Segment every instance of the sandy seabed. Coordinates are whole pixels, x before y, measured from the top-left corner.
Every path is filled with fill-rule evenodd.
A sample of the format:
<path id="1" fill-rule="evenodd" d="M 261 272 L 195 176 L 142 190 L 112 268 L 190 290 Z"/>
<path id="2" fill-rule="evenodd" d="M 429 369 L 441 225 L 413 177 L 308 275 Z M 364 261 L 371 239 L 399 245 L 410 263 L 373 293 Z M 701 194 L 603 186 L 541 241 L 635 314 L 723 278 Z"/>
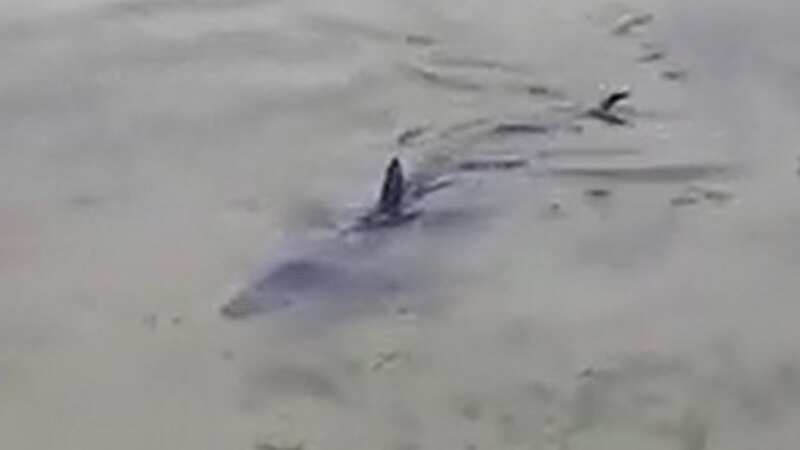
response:
<path id="1" fill-rule="evenodd" d="M 789 0 L 613 1 L 344 0 L 336 2 L 241 0 L 69 0 L 38 3 L 9 0 L 0 2 L 0 431 L 0 448 L 18 450 L 63 449 L 347 449 L 564 449 L 793 450 L 800 446 L 799 241 L 793 234 L 800 226 L 798 155 L 800 105 L 799 6 Z M 418 125 L 440 130 L 479 117 L 509 117 L 567 102 L 591 103 L 620 85 L 631 88 L 631 128 L 587 122 L 582 133 L 519 137 L 499 150 L 548 157 L 558 170 L 500 187 L 504 200 L 490 228 L 433 250 L 413 241 L 407 248 L 444 267 L 435 290 L 407 294 L 440 303 L 431 316 L 365 315 L 331 324 L 280 314 L 241 321 L 225 320 L 218 311 L 234 289 L 290 240 L 313 233 L 313 219 L 373 197 L 382 168 L 391 155 L 418 159 L 429 147 L 398 148 L 394 137 Z M 609 149 L 630 150 L 630 156 L 609 158 L 586 154 Z M 500 144 L 473 144 L 479 152 Z"/>

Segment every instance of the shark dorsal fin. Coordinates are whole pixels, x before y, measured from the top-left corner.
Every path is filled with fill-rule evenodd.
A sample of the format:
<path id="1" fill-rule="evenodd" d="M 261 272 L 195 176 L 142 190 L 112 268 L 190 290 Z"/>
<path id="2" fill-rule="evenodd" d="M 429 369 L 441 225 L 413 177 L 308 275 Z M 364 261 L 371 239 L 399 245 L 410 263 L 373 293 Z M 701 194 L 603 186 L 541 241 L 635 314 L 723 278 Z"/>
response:
<path id="1" fill-rule="evenodd" d="M 401 164 L 398 158 L 394 157 L 391 161 L 386 169 L 378 205 L 379 211 L 385 213 L 396 213 L 400 211 L 405 193 L 405 181 Z"/>

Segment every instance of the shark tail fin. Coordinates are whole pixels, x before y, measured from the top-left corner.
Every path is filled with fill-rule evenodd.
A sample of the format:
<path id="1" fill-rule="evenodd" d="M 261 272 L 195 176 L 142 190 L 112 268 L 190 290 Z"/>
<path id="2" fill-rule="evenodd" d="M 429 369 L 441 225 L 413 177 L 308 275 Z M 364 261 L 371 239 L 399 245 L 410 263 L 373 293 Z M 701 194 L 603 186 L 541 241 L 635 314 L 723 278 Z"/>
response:
<path id="1" fill-rule="evenodd" d="M 619 102 L 628 98 L 633 94 L 628 90 L 619 90 L 614 92 L 609 95 L 600 103 L 599 107 L 601 111 L 605 112 L 609 112 L 611 108 Z"/>

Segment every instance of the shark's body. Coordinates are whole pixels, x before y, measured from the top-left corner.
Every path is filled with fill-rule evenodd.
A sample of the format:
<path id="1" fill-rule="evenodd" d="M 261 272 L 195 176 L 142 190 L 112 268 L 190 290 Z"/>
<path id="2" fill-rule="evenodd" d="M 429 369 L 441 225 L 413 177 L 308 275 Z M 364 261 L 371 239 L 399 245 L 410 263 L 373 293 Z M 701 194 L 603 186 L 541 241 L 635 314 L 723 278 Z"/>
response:
<path id="1" fill-rule="evenodd" d="M 468 220 L 468 216 L 463 209 L 439 207 L 427 211 L 425 201 L 430 195 L 452 185 L 448 180 L 407 180 L 399 159 L 393 158 L 387 167 L 379 197 L 374 205 L 330 237 L 312 242 L 305 242 L 259 274 L 220 309 L 223 315 L 230 318 L 244 318 L 259 314 L 309 308 L 326 309 L 330 315 L 335 310 L 358 308 L 363 310 L 365 305 L 386 304 L 380 302 L 428 285 L 435 268 L 427 263 L 437 252 L 433 249 L 444 240 L 436 238 L 437 231 Z"/>
<path id="2" fill-rule="evenodd" d="M 619 164 L 602 167 L 584 164 L 558 167 L 549 162 L 558 152 L 538 153 L 534 158 L 547 159 L 544 169 L 536 167 L 533 160 L 524 156 L 488 154 L 468 157 L 452 154 L 463 149 L 463 141 L 454 138 L 458 131 L 467 133 L 471 139 L 476 136 L 475 127 L 482 127 L 485 137 L 498 139 L 512 135 L 550 133 L 553 126 L 544 124 L 512 125 L 473 121 L 463 126 L 457 125 L 433 138 L 444 140 L 446 150 L 429 151 L 425 161 L 408 175 L 398 157 L 391 159 L 385 171 L 378 197 L 374 204 L 326 239 L 303 244 L 275 259 L 220 309 L 223 315 L 230 318 L 246 318 L 254 315 L 301 309 L 318 311 L 321 315 L 332 316 L 337 312 L 383 308 L 395 298 L 430 297 L 432 287 L 444 279 L 453 279 L 459 260 L 450 257 L 444 265 L 436 261 L 455 250 L 460 255 L 470 243 L 463 231 L 471 226 L 488 220 L 487 210 L 508 211 L 496 206 L 516 197 L 496 192 L 489 196 L 491 208 L 481 204 L 479 196 L 470 191 L 462 178 L 489 173 L 514 171 L 532 175 L 543 170 L 545 174 L 569 177 L 622 179 L 626 180 L 651 179 L 658 175 L 668 179 L 703 177 L 722 168 L 704 165 L 643 167 L 636 166 L 620 168 Z M 626 90 L 611 94 L 596 106 L 573 111 L 568 126 L 558 125 L 560 130 L 579 130 L 570 124 L 585 120 L 595 120 L 609 126 L 629 125 L 629 119 L 621 115 L 614 106 L 631 96 Z M 600 150 L 565 153 L 580 156 L 624 157 L 628 152 Z M 415 145 L 414 139 L 424 137 L 424 130 L 403 136 L 401 146 Z M 485 141 L 477 140 L 472 143 L 482 149 Z M 426 295 L 416 295 L 425 288 Z"/>

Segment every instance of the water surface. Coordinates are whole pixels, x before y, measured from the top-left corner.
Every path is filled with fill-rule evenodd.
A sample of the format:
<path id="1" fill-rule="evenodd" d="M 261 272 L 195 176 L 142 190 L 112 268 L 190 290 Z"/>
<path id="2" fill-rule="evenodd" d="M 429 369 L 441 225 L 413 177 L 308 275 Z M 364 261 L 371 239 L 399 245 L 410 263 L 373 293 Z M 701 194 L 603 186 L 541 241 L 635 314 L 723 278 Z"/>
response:
<path id="1" fill-rule="evenodd" d="M 6 0 L 0 6 L 0 293 L 0 444 L 13 449 L 251 449 L 264 444 L 346 449 L 509 448 L 794 449 L 798 439 L 797 254 L 798 197 L 797 158 L 800 60 L 793 53 L 799 9 L 790 2 L 591 1 L 338 1 L 145 1 L 71 0 L 39 4 Z M 400 277 L 408 290 L 360 290 L 362 304 L 390 306 L 349 313 L 321 333 L 325 313 L 310 322 L 291 312 L 238 321 L 225 320 L 218 309 L 257 272 L 307 244 L 327 239 L 339 219 L 373 202 L 389 157 L 427 164 L 435 151 L 460 157 L 521 156 L 533 162 L 525 172 L 482 174 L 430 208 L 477 211 L 475 227 L 449 223 L 435 231 L 403 230 L 375 266 L 346 251 L 342 267 Z M 627 108 L 634 126 L 619 128 L 586 121 L 581 132 L 523 133 L 498 140 L 461 125 L 544 120 L 549 126 L 620 85 L 635 93 Z M 395 138 L 415 126 L 446 134 L 441 141 L 399 147 Z M 622 37 L 611 32 L 621 15 L 654 13 L 655 21 Z M 664 59 L 642 58 L 655 47 L 665 52 Z M 398 311 L 403 304 L 437 306 Z"/>

